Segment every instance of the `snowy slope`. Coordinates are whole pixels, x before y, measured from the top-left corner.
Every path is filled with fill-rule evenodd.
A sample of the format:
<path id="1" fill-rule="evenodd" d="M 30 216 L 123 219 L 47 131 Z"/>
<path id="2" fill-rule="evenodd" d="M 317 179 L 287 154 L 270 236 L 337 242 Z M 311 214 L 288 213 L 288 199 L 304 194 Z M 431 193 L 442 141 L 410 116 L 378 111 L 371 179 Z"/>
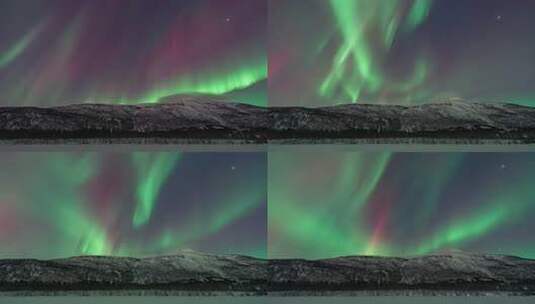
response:
<path id="1" fill-rule="evenodd" d="M 0 107 L 0 139 L 19 138 L 99 138 L 162 137 L 180 139 L 221 139 L 244 140 L 260 143 L 267 143 L 271 140 L 286 139 L 307 139 L 311 140 L 332 139 L 395 138 L 448 138 L 471 139 L 514 139 L 526 142 L 535 142 L 535 108 L 511 104 L 483 103 L 456 101 L 426 104 L 417 106 L 353 104 L 316 108 L 292 107 L 271 107 L 265 108 L 223 101 L 202 96 L 173 96 L 157 104 L 132 105 L 82 104 L 48 108 L 26 107 Z"/>
<path id="2" fill-rule="evenodd" d="M 37 260 L 0 260 L 0 290 L 100 290 L 115 289 L 120 290 L 153 289 L 221 291 L 251 291 L 260 293 L 307 290 L 317 291 L 366 290 L 442 290 L 520 292 L 526 294 L 535 294 L 535 261 L 511 256 L 459 253 L 450 253 L 407 258 L 389 257 L 353 256 L 319 260 L 285 259 L 264 260 L 243 256 L 227 255 L 221 256 L 204 254 L 185 250 L 175 255 L 146 258 L 103 257 L 91 256 L 43 261 Z"/>

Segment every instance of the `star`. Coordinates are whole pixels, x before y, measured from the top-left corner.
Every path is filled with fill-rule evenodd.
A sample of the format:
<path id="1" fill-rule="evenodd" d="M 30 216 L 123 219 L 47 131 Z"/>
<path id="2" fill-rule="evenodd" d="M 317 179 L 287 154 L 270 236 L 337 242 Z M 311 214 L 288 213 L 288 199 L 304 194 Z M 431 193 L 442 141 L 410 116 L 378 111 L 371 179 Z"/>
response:
<path id="1" fill-rule="evenodd" d="M 232 171 L 236 170 L 236 167 L 235 166 L 231 166 L 231 170 L 234 170 Z"/>
<path id="2" fill-rule="evenodd" d="M 506 167 L 506 165 L 505 164 L 501 164 L 500 168 L 503 169 L 507 168 Z"/>
<path id="3" fill-rule="evenodd" d="M 231 20 L 230 16 L 229 18 L 228 16 L 225 20 L 226 22 L 230 22 Z"/>
<path id="4" fill-rule="evenodd" d="M 501 15 L 497 15 L 496 18 L 497 21 L 501 21 L 502 17 Z"/>

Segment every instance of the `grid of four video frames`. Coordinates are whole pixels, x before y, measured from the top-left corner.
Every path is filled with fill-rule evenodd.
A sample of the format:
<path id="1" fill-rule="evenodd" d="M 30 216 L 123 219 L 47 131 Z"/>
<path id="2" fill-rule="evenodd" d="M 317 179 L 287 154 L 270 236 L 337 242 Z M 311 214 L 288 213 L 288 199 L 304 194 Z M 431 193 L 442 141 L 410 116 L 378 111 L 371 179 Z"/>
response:
<path id="1" fill-rule="evenodd" d="M 451 301 L 455 303 L 530 302 L 535 294 L 535 148 L 535 18 L 535 1 L 473 0 L 0 0 L 0 303 L 39 301 L 94 301 L 152 301 L 261 302 L 312 303 L 316 301 L 373 303 Z"/>

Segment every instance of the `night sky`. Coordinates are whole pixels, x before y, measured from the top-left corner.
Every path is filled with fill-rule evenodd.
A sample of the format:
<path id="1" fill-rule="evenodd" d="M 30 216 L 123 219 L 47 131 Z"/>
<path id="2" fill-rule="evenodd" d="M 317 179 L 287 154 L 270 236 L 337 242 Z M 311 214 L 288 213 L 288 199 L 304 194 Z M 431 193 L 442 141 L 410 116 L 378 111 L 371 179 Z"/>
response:
<path id="1" fill-rule="evenodd" d="M 382 103 L 411 105 L 439 101 L 461 99 L 485 102 L 501 101 L 535 105 L 535 36 L 531 33 L 535 26 L 535 1 L 474 0 L 468 1 L 436 0 L 309 0 L 280 1 L 272 0 L 269 7 L 269 105 L 296 105 L 317 106 L 353 102 Z M 314 258 L 358 254 L 385 255 L 416 255 L 448 250 L 461 250 L 513 254 L 535 258 L 532 215 L 535 210 L 535 191 L 532 185 L 535 154 L 495 153 L 393 153 L 386 151 L 370 153 L 307 152 L 269 152 L 268 218 L 269 226 L 268 256 L 273 257 L 297 257 Z"/>
<path id="2" fill-rule="evenodd" d="M 189 249 L 218 254 L 239 253 L 262 257 L 266 256 L 266 153 L 194 153 L 148 152 L 120 153 L 96 152 L 81 153 L 73 152 L 23 152 L 19 153 L 1 152 L 0 162 L 0 258 L 11 257 L 53 258 L 85 254 L 133 256 L 145 256 L 176 253 L 179 249 Z"/>
<path id="3" fill-rule="evenodd" d="M 535 81 L 535 36 L 530 34 L 535 25 L 532 13 L 535 9 L 534 1 L 473 0 L 469 1 L 434 0 L 254 0 L 163 0 L 155 1 L 133 0 L 40 0 L 31 1 L 4 0 L 0 6 L 0 104 L 19 105 L 52 105 L 82 102 L 130 103 L 153 102 L 164 96 L 186 93 L 196 93 L 224 95 L 233 100 L 260 105 L 274 105 L 324 105 L 353 102 L 417 104 L 450 98 L 460 98 L 482 101 L 503 101 L 535 105 L 532 85 Z M 269 64 L 269 93 L 266 85 Z"/>
<path id="4" fill-rule="evenodd" d="M 327 105 L 352 102 L 416 104 L 454 98 L 460 98 L 485 102 L 501 101 L 535 105 L 535 36 L 531 33 L 535 26 L 535 1 L 472 0 L 468 1 L 433 0 L 293 0 L 289 1 L 269 1 L 269 101 L 271 105 Z"/>
<path id="5" fill-rule="evenodd" d="M 319 258 L 357 254 L 407 256 L 455 250 L 510 254 L 535 258 L 534 232 L 535 192 L 533 182 L 535 167 L 535 153 L 464 153 L 320 152 L 270 151 L 268 156 L 266 152 L 192 152 L 188 153 L 160 152 L 113 153 L 109 152 L 1 152 L 0 164 L 0 257 L 31 257 L 46 258 L 88 254 L 139 256 L 171 254 L 183 248 L 218 254 L 234 253 L 273 258 L 280 257 Z"/>
<path id="6" fill-rule="evenodd" d="M 533 215 L 535 211 L 535 190 L 533 183 L 535 168 L 535 153 L 444 153 L 334 152 L 270 152 L 268 171 L 268 223 L 269 227 L 268 252 L 269 257 L 293 257 L 316 258 L 360 254 L 406 256 L 458 250 L 474 252 L 512 254 L 526 257 L 535 258 L 535 244 Z"/>
<path id="7" fill-rule="evenodd" d="M 155 102 L 161 97 L 183 93 L 224 94 L 235 100 L 252 104 L 266 105 L 266 95 L 267 57 L 266 53 L 267 21 L 267 1 L 219 0 L 160 0 L 156 1 L 134 0 L 2 0 L 0 7 L 0 105 L 52 105 L 87 102 L 124 103 Z"/>
<path id="8" fill-rule="evenodd" d="M 88 254 L 139 256 L 169 254 L 185 248 L 213 253 L 238 253 L 256 256 L 317 258 L 358 254 L 381 255 L 413 255 L 452 250 L 513 254 L 535 258 L 533 213 L 535 209 L 535 153 L 276 152 L 263 153 L 93 152 L 0 152 L 0 257 L 29 257 L 46 258 Z M 163 97 L 176 94 L 213 94 L 255 105 L 330 105 L 349 102 L 416 104 L 459 98 L 483 102 L 504 101 L 535 106 L 535 17 L 535 1 L 506 0 L 163 0 L 1 0 L 0 5 L 0 105 L 31 105 L 48 106 L 82 102 L 127 103 L 156 102 Z"/>

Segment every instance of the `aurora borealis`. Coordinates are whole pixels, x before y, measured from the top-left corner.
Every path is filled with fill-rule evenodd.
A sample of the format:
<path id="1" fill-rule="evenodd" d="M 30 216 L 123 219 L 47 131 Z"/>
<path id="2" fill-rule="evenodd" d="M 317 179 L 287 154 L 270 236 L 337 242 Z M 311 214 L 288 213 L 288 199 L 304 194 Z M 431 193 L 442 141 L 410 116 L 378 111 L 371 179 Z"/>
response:
<path id="1" fill-rule="evenodd" d="M 267 72 L 266 36 L 267 5 L 265 1 L 218 0 L 165 0 L 155 1 L 133 0 L 45 0 L 29 1 L 8 0 L 0 2 L 0 92 L 0 105 L 55 105 L 86 102 L 123 103 L 156 102 L 163 97 L 176 94 L 191 93 L 226 95 L 235 100 L 247 103 L 266 105 L 265 87 Z"/>
<path id="2" fill-rule="evenodd" d="M 171 254 L 181 249 L 190 249 L 215 253 L 240 253 L 264 257 L 266 248 L 266 177 L 264 153 L 192 153 L 158 152 L 113 153 L 109 152 L 2 152 L 0 179 L 4 182 L 0 188 L 0 257 L 26 257 L 49 258 L 86 254 L 132 256 Z"/>
<path id="3" fill-rule="evenodd" d="M 139 152 L 134 149 L 130 152 L 0 152 L 0 257 L 46 258 L 88 254 L 139 256 L 169 254 L 187 248 L 214 253 L 235 253 L 274 258 L 283 257 L 322 258 L 343 255 L 417 255 L 455 249 L 510 254 L 535 258 L 532 214 L 535 210 L 535 189 L 532 185 L 535 169 L 534 153 L 397 153 L 386 150 L 378 152 L 294 152 L 274 151 L 249 153 L 227 152 Z M 302 105 L 315 106 L 352 102 L 419 104 L 454 97 L 482 102 L 505 101 L 535 106 L 535 35 L 530 34 L 535 25 L 535 1 L 475 0 L 168 0 L 2 0 L 0 10 L 0 104 L 49 106 L 86 102 L 98 102 L 120 104 L 153 103 L 173 94 L 213 94 L 235 101 L 264 106 Z"/>
<path id="4" fill-rule="evenodd" d="M 273 106 L 321 106 L 352 102 L 412 105 L 454 99 L 484 102 L 510 102 L 534 106 L 535 37 L 529 34 L 535 23 L 531 13 L 535 8 L 535 3 L 527 1 L 475 0 L 471 1 L 427 0 L 312 0 L 274 1 L 269 5 L 269 104 Z M 386 150 L 374 153 L 304 152 L 269 152 L 268 220 L 269 224 L 268 253 L 270 257 L 293 257 L 316 258 L 351 254 L 408 255 L 424 254 L 451 249 L 514 254 L 535 258 L 530 220 L 535 194 L 530 188 L 532 155 L 509 153 L 396 153 Z"/>
<path id="5" fill-rule="evenodd" d="M 511 254 L 534 258 L 532 214 L 535 210 L 535 191 L 532 186 L 535 157 L 532 153 L 496 153 L 456 152 L 444 153 L 420 152 L 402 153 L 378 152 L 273 152 L 269 154 L 268 219 L 269 230 L 268 243 L 268 253 L 270 257 L 294 257 L 317 258 L 356 254 L 398 256 L 417 255 L 450 250 Z"/>
<path id="6" fill-rule="evenodd" d="M 501 101 L 535 105 L 532 84 L 535 80 L 534 68 L 535 38 L 529 33 L 535 25 L 531 12 L 535 9 L 535 3 L 528 1 L 476 0 L 469 1 L 428 0 L 297 0 L 293 1 L 271 1 L 269 9 L 269 105 L 303 105 L 314 106 L 353 102 L 411 104 L 418 104 L 451 98 L 459 98 L 484 102 Z"/>
<path id="7" fill-rule="evenodd" d="M 271 151 L 267 152 L 134 152 L 2 152 L 0 251 L 0 257 L 53 257 L 86 254 L 105 254 L 127 256 L 167 255 L 185 248 L 215 253 L 235 253 L 274 258 L 283 257 L 319 258 L 357 254 L 397 256 L 426 254 L 448 250 L 511 254 L 534 258 L 532 214 L 535 210 L 535 191 L 532 185 L 535 158 L 532 153 L 430 152 L 309 152 Z"/>
<path id="8" fill-rule="evenodd" d="M 482 101 L 503 101 L 532 105 L 535 97 L 532 91 L 535 39 L 529 32 L 535 25 L 530 13 L 535 7 L 531 1 L 474 0 L 470 1 L 428 0 L 254 0 L 161 0 L 156 3 L 140 0 L 43 0 L 29 1 L 4 0 L 0 7 L 0 105 L 53 105 L 86 102 L 123 103 L 156 102 L 166 96 L 177 94 L 216 94 L 237 101 L 259 105 L 327 105 L 350 102 L 417 104 L 450 98 L 459 98 Z"/>

